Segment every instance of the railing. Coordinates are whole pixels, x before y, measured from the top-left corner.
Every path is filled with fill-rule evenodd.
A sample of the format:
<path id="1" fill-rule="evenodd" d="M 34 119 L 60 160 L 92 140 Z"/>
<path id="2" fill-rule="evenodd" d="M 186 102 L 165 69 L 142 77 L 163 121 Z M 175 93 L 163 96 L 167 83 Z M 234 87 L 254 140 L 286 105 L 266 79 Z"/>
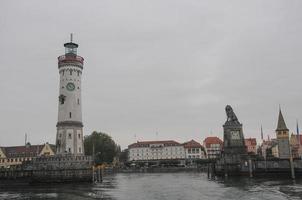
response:
<path id="1" fill-rule="evenodd" d="M 59 64 L 62 62 L 70 62 L 77 61 L 81 63 L 82 64 L 83 64 L 84 58 L 83 58 L 80 56 L 74 55 L 76 56 L 70 55 L 65 56 L 67 55 L 65 55 L 60 56 L 58 58 Z"/>

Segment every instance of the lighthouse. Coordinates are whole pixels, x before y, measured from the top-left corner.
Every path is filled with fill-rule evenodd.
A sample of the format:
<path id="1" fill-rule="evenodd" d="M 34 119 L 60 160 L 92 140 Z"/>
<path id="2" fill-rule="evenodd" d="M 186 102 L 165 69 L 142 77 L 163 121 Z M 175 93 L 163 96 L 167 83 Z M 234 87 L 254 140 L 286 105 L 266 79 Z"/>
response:
<path id="1" fill-rule="evenodd" d="M 79 45 L 73 42 L 72 33 L 70 37 L 70 42 L 64 44 L 65 50 L 65 54 L 58 57 L 58 66 L 60 78 L 59 88 L 58 105 L 58 120 L 57 124 L 56 147 L 57 154 L 68 154 L 79 155 L 84 154 L 83 135 L 82 111 L 81 90 L 81 80 L 83 68 L 83 63 L 84 59 L 80 56 L 77 55 L 77 50 Z"/>

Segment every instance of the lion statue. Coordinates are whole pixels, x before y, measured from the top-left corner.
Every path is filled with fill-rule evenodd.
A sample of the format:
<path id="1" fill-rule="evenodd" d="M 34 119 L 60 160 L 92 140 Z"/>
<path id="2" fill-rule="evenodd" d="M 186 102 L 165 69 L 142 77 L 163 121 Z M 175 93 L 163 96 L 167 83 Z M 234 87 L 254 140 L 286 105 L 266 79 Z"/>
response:
<path id="1" fill-rule="evenodd" d="M 229 105 L 227 105 L 225 109 L 226 111 L 227 118 L 227 122 L 238 122 L 238 119 L 233 110 L 231 106 Z"/>

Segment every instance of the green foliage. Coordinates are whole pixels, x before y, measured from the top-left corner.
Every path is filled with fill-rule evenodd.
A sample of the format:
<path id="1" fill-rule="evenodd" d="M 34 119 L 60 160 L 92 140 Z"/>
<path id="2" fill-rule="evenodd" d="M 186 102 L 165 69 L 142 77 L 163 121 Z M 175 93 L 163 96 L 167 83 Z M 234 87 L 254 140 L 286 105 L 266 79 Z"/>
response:
<path id="1" fill-rule="evenodd" d="M 93 156 L 93 152 L 94 153 L 95 161 L 96 164 L 108 163 L 112 163 L 112 162 L 114 158 L 115 157 L 119 156 L 120 150 L 120 148 L 108 134 L 94 131 L 91 135 L 85 137 L 84 140 L 85 154 L 88 155 Z M 94 147 L 94 152 L 93 150 Z"/>

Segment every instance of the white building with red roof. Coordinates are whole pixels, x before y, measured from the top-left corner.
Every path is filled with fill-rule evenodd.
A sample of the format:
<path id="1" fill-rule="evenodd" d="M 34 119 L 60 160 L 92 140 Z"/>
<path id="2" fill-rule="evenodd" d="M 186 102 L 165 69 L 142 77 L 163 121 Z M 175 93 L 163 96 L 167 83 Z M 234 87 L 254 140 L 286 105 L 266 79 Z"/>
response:
<path id="1" fill-rule="evenodd" d="M 165 140 L 163 141 L 138 141 L 128 146 L 129 152 L 129 161 L 139 161 L 158 160 L 181 159 L 185 159 L 185 153 L 184 146 L 181 144 L 173 140 Z"/>
<path id="2" fill-rule="evenodd" d="M 222 140 L 217 137 L 206 137 L 203 143 L 206 150 L 207 158 L 211 159 L 218 158 L 220 157 L 223 144 Z"/>
<path id="3" fill-rule="evenodd" d="M 185 155 L 186 159 L 205 159 L 206 157 L 204 147 L 199 143 L 194 140 L 192 140 L 187 142 L 186 142 L 183 144 L 185 152 Z"/>

